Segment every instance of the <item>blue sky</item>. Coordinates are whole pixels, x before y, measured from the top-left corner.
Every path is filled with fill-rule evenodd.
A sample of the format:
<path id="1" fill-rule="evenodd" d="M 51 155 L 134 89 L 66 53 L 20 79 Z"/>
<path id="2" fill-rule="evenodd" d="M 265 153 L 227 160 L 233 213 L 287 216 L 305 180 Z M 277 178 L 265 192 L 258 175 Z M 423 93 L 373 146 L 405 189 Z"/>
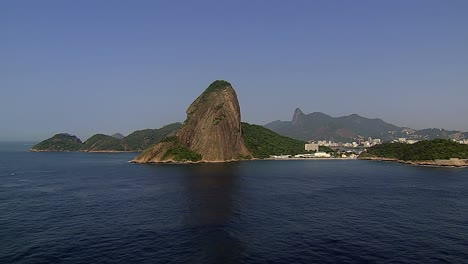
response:
<path id="1" fill-rule="evenodd" d="M 305 113 L 322 112 L 335 116 L 348 115 L 353 113 L 372 118 L 380 118 L 395 125 L 417 128 L 435 127 L 468 131 L 468 5 L 467 1 L 183 1 L 25 1 L 0 1 L 0 140 L 40 140 L 59 132 L 69 132 L 85 139 L 95 133 L 129 133 L 137 129 L 156 128 L 168 123 L 185 120 L 185 109 L 214 79 L 225 79 L 232 83 L 238 94 L 243 121 L 260 124 L 276 120 L 290 120 L 296 107 L 300 107 Z"/>

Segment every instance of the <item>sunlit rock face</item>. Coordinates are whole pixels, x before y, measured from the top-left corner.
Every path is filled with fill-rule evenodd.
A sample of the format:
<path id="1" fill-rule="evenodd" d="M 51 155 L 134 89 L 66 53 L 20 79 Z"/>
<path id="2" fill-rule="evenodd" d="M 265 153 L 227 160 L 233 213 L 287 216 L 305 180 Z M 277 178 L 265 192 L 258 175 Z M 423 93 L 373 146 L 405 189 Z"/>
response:
<path id="1" fill-rule="evenodd" d="M 209 162 L 218 162 L 238 160 L 251 156 L 244 144 L 242 137 L 240 107 L 236 93 L 231 84 L 225 81 L 217 81 L 212 83 L 187 109 L 187 118 L 178 132 L 175 137 L 155 145 L 146 150 L 132 161 L 136 163 L 151 163 L 177 161 L 184 161 L 177 157 L 179 150 L 187 149 L 192 152 L 200 155 L 200 161 Z"/>

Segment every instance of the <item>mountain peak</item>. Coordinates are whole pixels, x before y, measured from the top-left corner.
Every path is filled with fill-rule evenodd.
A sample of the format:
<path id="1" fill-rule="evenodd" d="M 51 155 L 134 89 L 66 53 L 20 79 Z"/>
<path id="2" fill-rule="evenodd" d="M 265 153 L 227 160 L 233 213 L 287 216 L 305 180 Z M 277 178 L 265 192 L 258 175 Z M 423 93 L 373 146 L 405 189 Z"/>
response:
<path id="1" fill-rule="evenodd" d="M 292 121 L 293 125 L 297 125 L 302 123 L 303 118 L 305 115 L 299 107 L 297 107 L 294 112 Z"/>
<path id="2" fill-rule="evenodd" d="M 249 157 L 251 156 L 244 143 L 242 137 L 240 108 L 236 93 L 230 84 L 225 81 L 215 81 L 189 106 L 186 112 L 187 117 L 183 124 L 176 134 L 172 137 L 162 140 L 157 144 L 147 149 L 141 154 L 135 158 L 132 162 L 139 163 L 200 161 L 213 162 L 237 160 L 241 157 Z"/>
<path id="3" fill-rule="evenodd" d="M 116 133 L 110 136 L 117 139 L 123 139 L 125 136 L 120 133 Z"/>
<path id="4" fill-rule="evenodd" d="M 219 90 L 223 89 L 227 87 L 232 87 L 232 85 L 228 82 L 224 80 L 216 80 L 210 84 L 205 90 L 203 93 L 204 94 Z"/>
<path id="5" fill-rule="evenodd" d="M 299 114 L 304 114 L 300 108 L 298 107 L 297 107 L 294 112 L 294 115 Z"/>
<path id="6" fill-rule="evenodd" d="M 363 117 L 357 114 L 352 114 L 346 117 L 353 120 L 354 120 L 369 119 L 364 117 Z"/>

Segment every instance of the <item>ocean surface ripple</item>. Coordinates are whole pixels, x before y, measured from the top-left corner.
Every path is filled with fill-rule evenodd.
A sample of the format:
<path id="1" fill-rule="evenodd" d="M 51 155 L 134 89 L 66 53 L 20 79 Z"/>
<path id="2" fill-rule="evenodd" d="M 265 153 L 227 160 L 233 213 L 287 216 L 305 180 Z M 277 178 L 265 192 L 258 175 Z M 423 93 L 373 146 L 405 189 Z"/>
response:
<path id="1" fill-rule="evenodd" d="M 326 160 L 316 161 L 255 161 L 220 164 L 178 165 L 134 165 L 127 163 L 135 154 L 45 153 L 28 153 L 23 145 L 15 146 L 0 144 L 0 263 L 468 263 L 468 169 L 424 168 L 383 162 Z"/>

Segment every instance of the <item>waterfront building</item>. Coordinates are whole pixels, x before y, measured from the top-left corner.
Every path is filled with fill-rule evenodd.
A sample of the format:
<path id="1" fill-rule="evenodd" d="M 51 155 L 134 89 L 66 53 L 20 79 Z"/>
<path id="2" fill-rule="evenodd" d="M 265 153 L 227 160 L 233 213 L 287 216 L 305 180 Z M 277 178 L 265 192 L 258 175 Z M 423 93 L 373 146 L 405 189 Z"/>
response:
<path id="1" fill-rule="evenodd" d="M 314 157 L 319 158 L 330 158 L 331 156 L 331 155 L 325 152 L 316 152 L 314 155 Z"/>
<path id="2" fill-rule="evenodd" d="M 310 144 L 305 144 L 305 150 L 308 151 L 319 151 L 319 144 L 313 143 L 308 143 Z"/>

